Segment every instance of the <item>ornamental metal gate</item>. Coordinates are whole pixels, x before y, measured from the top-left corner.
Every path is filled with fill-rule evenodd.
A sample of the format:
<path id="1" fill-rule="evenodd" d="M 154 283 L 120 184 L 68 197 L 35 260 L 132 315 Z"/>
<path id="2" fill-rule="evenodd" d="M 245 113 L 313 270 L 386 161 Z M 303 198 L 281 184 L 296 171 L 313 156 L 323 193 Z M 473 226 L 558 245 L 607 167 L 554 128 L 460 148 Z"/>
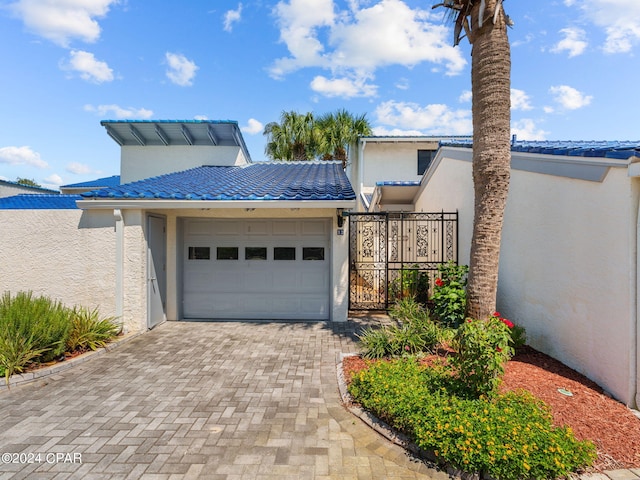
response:
<path id="1" fill-rule="evenodd" d="M 458 213 L 407 213 L 381 212 L 377 213 L 349 213 L 350 248 L 349 253 L 349 308 L 353 310 L 384 310 L 397 299 L 411 295 L 421 302 L 426 303 L 436 277 L 439 265 L 452 261 L 457 264 L 458 256 Z"/>

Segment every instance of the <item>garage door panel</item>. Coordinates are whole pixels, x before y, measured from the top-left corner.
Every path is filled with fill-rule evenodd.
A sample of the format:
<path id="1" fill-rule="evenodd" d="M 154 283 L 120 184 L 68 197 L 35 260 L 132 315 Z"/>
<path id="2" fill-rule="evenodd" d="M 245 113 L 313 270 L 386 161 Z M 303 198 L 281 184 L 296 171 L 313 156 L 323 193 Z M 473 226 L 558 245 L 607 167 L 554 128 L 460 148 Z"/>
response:
<path id="1" fill-rule="evenodd" d="M 295 220 L 277 220 L 187 219 L 184 224 L 185 260 L 183 264 L 183 317 L 188 318 L 273 319 L 328 319 L 330 278 L 329 257 L 330 228 L 328 221 L 315 219 Z M 207 259 L 188 259 L 189 247 L 210 247 L 210 254 Z M 237 249 L 237 259 L 218 260 L 218 247 L 231 247 Z M 295 249 L 295 260 L 275 260 L 274 254 L 279 247 L 279 257 L 288 258 L 292 256 L 291 248 Z"/>

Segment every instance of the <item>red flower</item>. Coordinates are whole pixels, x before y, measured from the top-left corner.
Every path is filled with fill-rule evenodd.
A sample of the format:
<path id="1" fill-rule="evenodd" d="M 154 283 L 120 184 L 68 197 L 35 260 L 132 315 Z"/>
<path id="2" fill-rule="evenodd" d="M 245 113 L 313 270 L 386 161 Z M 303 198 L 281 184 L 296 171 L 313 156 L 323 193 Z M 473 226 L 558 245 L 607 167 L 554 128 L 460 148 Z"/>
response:
<path id="1" fill-rule="evenodd" d="M 496 311 L 497 312 L 494 312 L 492 316 L 498 318 L 502 317 L 501 316 L 500 313 Z"/>
<path id="2" fill-rule="evenodd" d="M 435 281 L 435 285 L 439 287 L 442 287 L 444 284 L 445 283 L 441 280 L 443 279 L 437 278 Z"/>
<path id="3" fill-rule="evenodd" d="M 499 319 L 509 328 L 512 329 L 514 326 L 514 324 L 510 321 L 507 319 L 503 318 Z"/>
<path id="4" fill-rule="evenodd" d="M 496 351 L 498 352 L 502 352 L 502 349 L 500 347 L 496 347 Z"/>

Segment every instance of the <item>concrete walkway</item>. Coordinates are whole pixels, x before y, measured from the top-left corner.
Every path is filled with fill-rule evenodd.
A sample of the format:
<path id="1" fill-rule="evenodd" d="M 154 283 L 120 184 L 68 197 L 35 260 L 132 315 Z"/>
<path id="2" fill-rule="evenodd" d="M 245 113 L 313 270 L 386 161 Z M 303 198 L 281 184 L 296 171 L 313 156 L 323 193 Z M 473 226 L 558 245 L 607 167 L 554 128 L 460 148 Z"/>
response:
<path id="1" fill-rule="evenodd" d="M 40 381 L 0 391 L 0 479 L 261 479 L 447 479 L 448 474 L 431 469 L 379 435 L 344 409 L 340 402 L 336 382 L 336 358 L 341 352 L 355 352 L 354 334 L 366 320 L 360 318 L 343 324 L 270 322 L 266 323 L 221 322 L 211 323 L 170 322 L 132 340 L 108 353 Z"/>

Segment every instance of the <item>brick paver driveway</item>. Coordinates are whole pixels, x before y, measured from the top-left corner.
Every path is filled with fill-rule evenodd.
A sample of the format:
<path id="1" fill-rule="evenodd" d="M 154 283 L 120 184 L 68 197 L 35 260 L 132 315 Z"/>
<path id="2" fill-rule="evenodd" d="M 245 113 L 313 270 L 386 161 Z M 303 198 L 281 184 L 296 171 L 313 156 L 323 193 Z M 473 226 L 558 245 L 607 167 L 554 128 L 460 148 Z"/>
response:
<path id="1" fill-rule="evenodd" d="M 336 384 L 336 356 L 341 352 L 354 352 L 355 321 L 343 324 L 258 322 L 166 323 L 110 352 L 46 380 L 0 392 L 0 479 L 126 478 L 161 479 L 201 478 L 220 479 L 364 479 L 447 478 L 447 474 L 435 472 L 376 434 L 341 406 Z"/>

